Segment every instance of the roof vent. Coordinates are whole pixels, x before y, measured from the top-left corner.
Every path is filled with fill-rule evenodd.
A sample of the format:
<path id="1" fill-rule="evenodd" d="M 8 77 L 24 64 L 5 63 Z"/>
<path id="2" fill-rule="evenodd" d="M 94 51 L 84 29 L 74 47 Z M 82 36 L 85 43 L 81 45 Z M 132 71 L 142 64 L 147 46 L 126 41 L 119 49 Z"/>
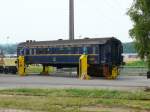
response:
<path id="1" fill-rule="evenodd" d="M 85 37 L 84 39 L 91 39 L 89 37 Z"/>
<path id="2" fill-rule="evenodd" d="M 31 41 L 27 40 L 25 41 L 28 43 Z"/>

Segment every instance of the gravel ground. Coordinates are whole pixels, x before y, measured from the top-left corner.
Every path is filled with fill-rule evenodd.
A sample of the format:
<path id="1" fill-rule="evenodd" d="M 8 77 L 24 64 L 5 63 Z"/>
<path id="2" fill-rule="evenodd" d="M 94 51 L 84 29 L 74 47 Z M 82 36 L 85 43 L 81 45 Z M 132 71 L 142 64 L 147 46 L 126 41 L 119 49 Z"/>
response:
<path id="1" fill-rule="evenodd" d="M 126 90 L 131 90 L 149 88 L 150 86 L 150 79 L 147 79 L 146 76 L 128 76 L 122 75 L 117 78 L 119 79 L 113 80 L 108 80 L 97 78 L 93 78 L 90 80 L 81 80 L 76 77 L 72 76 L 66 77 L 61 77 L 61 75 L 60 73 L 58 78 L 58 74 L 52 74 L 48 76 L 31 75 L 23 77 L 17 76 L 19 75 L 15 75 L 7 74 L 9 75 L 1 74 L 0 75 L 0 89 L 17 88 L 90 88 L 103 89 L 107 89 Z"/>

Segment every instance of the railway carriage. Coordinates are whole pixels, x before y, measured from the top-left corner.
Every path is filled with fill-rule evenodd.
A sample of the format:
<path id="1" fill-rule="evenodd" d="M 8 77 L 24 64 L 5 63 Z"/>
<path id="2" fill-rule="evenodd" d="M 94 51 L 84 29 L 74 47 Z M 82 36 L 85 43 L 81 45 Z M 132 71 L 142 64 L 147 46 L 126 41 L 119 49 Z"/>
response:
<path id="1" fill-rule="evenodd" d="M 77 67 L 79 72 L 79 60 L 82 55 L 85 54 L 87 55 L 87 59 L 88 67 L 87 71 L 90 76 L 104 77 L 108 78 L 112 76 L 112 72 L 115 70 L 118 75 L 118 67 L 122 64 L 123 60 L 123 59 L 122 55 L 123 51 L 122 43 L 117 39 L 113 37 L 109 37 L 111 38 L 90 38 L 71 40 L 66 40 L 46 41 L 27 41 L 19 44 L 17 49 L 17 53 L 18 57 L 20 56 L 24 56 L 24 59 L 25 65 L 34 64 L 42 64 L 43 66 L 44 67 L 49 66 L 53 66 L 58 68 L 69 67 Z"/>

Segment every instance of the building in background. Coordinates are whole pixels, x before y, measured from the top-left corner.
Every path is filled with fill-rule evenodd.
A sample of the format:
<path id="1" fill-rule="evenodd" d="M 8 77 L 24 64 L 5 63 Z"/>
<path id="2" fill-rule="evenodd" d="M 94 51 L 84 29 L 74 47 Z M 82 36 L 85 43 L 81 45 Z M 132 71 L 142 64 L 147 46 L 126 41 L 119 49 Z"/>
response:
<path id="1" fill-rule="evenodd" d="M 141 60 L 137 53 L 124 53 L 122 54 L 124 58 L 123 60 L 125 61 L 123 62 L 127 62 L 140 61 Z"/>

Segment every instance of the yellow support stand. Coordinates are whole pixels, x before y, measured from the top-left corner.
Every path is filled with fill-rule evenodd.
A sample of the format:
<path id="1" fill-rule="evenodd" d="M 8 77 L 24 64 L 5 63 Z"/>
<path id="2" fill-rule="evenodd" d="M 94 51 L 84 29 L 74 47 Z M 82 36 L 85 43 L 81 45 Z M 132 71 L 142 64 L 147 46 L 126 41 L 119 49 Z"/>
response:
<path id="1" fill-rule="evenodd" d="M 21 76 L 25 76 L 26 74 L 25 69 L 26 69 L 25 65 L 24 56 L 19 56 L 18 59 L 18 74 Z"/>
<path id="2" fill-rule="evenodd" d="M 118 67 L 116 67 L 116 66 L 112 68 L 112 74 L 110 78 L 111 79 L 116 79 L 119 74 Z"/>
<path id="3" fill-rule="evenodd" d="M 79 78 L 82 80 L 89 80 L 90 78 L 90 77 L 87 72 L 88 70 L 87 56 L 88 57 L 86 54 L 84 54 L 80 57 L 79 62 Z"/>
<path id="4" fill-rule="evenodd" d="M 47 66 L 43 66 L 43 70 L 41 74 L 44 75 L 48 75 L 49 73 L 49 67 Z"/>

